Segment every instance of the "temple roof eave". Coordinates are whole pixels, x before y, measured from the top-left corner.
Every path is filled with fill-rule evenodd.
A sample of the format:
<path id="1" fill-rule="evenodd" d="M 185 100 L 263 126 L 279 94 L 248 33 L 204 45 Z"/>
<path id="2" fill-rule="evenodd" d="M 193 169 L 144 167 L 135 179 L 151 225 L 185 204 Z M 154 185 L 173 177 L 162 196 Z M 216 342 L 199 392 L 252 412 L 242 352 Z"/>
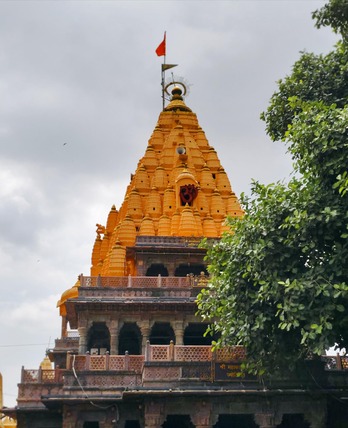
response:
<path id="1" fill-rule="evenodd" d="M 166 253 L 175 254 L 182 254 L 184 249 L 186 253 L 188 252 L 191 253 L 205 254 L 206 250 L 202 248 L 194 247 L 180 247 L 182 248 L 175 247 L 169 248 L 165 246 L 159 247 L 161 246 L 145 246 L 137 247 L 139 246 L 134 246 L 132 247 L 127 247 L 126 251 L 127 257 L 133 255 L 131 254 L 148 253 L 146 254 L 153 253 L 162 253 L 165 251 Z"/>
<path id="2" fill-rule="evenodd" d="M 166 300 L 160 298 L 156 299 L 143 300 L 136 298 L 125 299 L 125 298 L 107 300 L 95 298 L 94 299 L 86 300 L 78 299 L 66 302 L 66 307 L 67 313 L 66 317 L 69 322 L 72 329 L 78 328 L 77 315 L 86 312 L 99 312 L 112 311 L 120 314 L 123 313 L 138 315 L 144 313 L 152 313 L 156 315 L 163 314 L 184 313 L 193 315 L 197 312 L 196 296 L 192 296 L 190 297 L 183 297 L 165 301 Z M 201 290 L 197 289 L 197 294 Z"/>

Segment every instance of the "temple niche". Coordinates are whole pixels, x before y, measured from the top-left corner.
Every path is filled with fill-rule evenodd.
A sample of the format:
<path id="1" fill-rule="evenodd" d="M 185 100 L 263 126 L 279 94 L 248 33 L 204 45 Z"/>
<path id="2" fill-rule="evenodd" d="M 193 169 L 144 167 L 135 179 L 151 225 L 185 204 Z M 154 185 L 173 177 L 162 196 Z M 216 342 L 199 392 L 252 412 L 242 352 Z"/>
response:
<path id="1" fill-rule="evenodd" d="M 326 370 L 299 378 L 281 379 L 262 379 L 238 376 L 245 355 L 243 347 L 238 345 L 227 348 L 214 349 L 212 342 L 218 338 L 206 334 L 207 322 L 203 323 L 197 314 L 196 296 L 209 282 L 204 249 L 199 245 L 203 237 L 214 243 L 227 229 L 225 222 L 227 217 L 242 218 L 243 212 L 215 149 L 211 146 L 198 122 L 196 114 L 186 105 L 181 87 L 173 86 L 171 100 L 161 113 L 140 160 L 132 174 L 121 207 L 112 206 L 104 221 L 97 219 L 95 240 L 91 253 L 91 269 L 88 275 L 79 275 L 74 285 L 62 294 L 57 306 L 62 320 L 61 337 L 56 340 L 54 348 L 48 350 L 49 363 L 36 370 L 23 368 L 18 393 L 18 406 L 5 412 L 17 417 L 19 428 L 255 428 L 336 428 L 347 426 L 348 415 L 345 403 L 348 397 L 347 360 L 343 357 L 324 357 Z"/>

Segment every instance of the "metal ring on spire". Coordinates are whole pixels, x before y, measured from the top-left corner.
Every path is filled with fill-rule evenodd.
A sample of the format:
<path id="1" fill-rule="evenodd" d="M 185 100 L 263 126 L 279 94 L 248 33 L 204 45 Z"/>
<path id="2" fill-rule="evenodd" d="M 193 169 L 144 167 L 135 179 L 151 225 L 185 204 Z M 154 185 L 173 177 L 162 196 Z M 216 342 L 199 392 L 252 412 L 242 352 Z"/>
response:
<path id="1" fill-rule="evenodd" d="M 187 92 L 187 88 L 186 88 L 185 84 L 179 81 L 173 81 L 169 83 L 164 87 L 164 92 L 165 90 L 166 94 L 170 96 L 172 94 L 168 92 L 168 88 L 172 86 L 181 86 L 183 90 L 183 91 L 182 95 L 185 96 Z"/>

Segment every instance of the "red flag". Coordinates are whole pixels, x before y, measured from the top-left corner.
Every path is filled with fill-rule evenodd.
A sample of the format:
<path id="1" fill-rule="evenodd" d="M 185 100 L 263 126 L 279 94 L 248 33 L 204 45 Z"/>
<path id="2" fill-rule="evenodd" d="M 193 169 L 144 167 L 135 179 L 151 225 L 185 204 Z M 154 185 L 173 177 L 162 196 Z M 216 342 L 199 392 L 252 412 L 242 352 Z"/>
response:
<path id="1" fill-rule="evenodd" d="M 166 54 L 166 31 L 164 34 L 164 38 L 162 42 L 159 45 L 156 50 L 156 54 L 159 56 L 165 56 Z"/>

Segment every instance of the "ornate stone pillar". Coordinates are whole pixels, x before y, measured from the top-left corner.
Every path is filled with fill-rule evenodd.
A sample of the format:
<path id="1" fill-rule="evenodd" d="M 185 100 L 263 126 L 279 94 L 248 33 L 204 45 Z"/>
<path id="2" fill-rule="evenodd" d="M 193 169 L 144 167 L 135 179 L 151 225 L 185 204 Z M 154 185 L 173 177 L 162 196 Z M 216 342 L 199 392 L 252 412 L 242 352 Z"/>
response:
<path id="1" fill-rule="evenodd" d="M 145 428 L 160 428 L 164 422 L 166 417 L 164 413 L 164 404 L 160 402 L 155 402 L 151 401 L 151 402 L 146 403 L 145 407 L 144 418 L 144 424 Z"/>
<path id="2" fill-rule="evenodd" d="M 177 265 L 176 266 L 176 262 L 175 260 L 167 264 L 168 274 L 168 276 L 173 277 L 175 276 L 175 272 Z"/>
<path id="3" fill-rule="evenodd" d="M 178 345 L 182 346 L 184 343 L 184 322 L 182 321 L 176 321 L 173 323 L 173 327 L 175 335 L 175 344 Z"/>
<path id="4" fill-rule="evenodd" d="M 67 337 L 67 319 L 65 315 L 62 316 L 61 331 L 61 336 L 63 337 Z"/>
<path id="5" fill-rule="evenodd" d="M 70 408 L 65 408 L 63 411 L 62 428 L 74 428 L 78 427 L 77 420 L 77 413 L 73 410 Z"/>
<path id="6" fill-rule="evenodd" d="M 195 413 L 191 414 L 191 420 L 192 422 L 195 426 L 195 428 L 208 428 L 212 427 L 212 412 L 211 403 L 204 400 L 203 401 L 196 403 L 192 406 L 195 410 Z"/>
<path id="7" fill-rule="evenodd" d="M 151 329 L 150 328 L 149 321 L 143 321 L 139 323 L 139 327 L 142 335 L 142 349 L 141 351 L 142 355 L 145 355 L 145 353 L 147 342 L 149 339 Z"/>
<path id="8" fill-rule="evenodd" d="M 112 355 L 116 355 L 118 354 L 119 334 L 119 325 L 118 320 L 112 320 L 108 326 L 110 334 L 110 354 Z"/>
<path id="9" fill-rule="evenodd" d="M 275 428 L 278 423 L 277 422 L 274 413 L 257 413 L 259 414 L 255 414 L 254 417 L 255 422 L 259 425 L 259 428 Z"/>
<path id="10" fill-rule="evenodd" d="M 80 326 L 78 327 L 79 337 L 79 354 L 85 354 L 87 351 L 87 327 L 85 326 Z"/>

